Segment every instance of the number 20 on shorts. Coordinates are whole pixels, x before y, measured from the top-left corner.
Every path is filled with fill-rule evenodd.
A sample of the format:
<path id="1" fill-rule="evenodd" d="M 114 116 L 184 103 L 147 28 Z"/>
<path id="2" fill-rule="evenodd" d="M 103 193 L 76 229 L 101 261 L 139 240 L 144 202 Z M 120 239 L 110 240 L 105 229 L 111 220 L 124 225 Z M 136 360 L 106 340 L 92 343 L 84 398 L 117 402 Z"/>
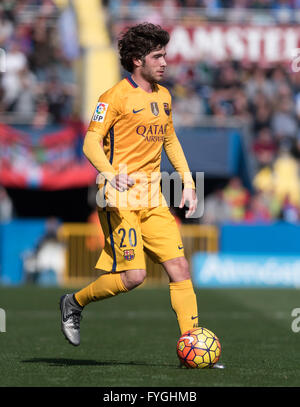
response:
<path id="1" fill-rule="evenodd" d="M 127 235 L 128 237 L 128 241 L 131 247 L 136 247 L 137 243 L 137 236 L 136 231 L 134 228 L 130 228 L 127 233 L 126 229 L 122 228 L 121 227 L 118 231 L 118 233 L 121 237 L 120 248 L 124 248 L 128 246 L 127 245 L 125 242 L 127 241 Z"/>

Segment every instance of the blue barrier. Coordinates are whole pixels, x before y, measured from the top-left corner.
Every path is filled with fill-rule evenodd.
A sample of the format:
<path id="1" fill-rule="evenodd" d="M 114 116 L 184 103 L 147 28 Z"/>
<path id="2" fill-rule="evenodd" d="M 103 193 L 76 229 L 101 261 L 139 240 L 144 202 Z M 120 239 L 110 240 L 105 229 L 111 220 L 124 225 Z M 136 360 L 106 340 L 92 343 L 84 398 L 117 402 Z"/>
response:
<path id="1" fill-rule="evenodd" d="M 300 225 L 296 224 L 291 224 L 284 222 L 277 222 L 269 225 L 263 224 L 255 224 L 251 225 L 247 224 L 233 224 L 222 225 L 220 228 L 220 240 L 219 242 L 220 252 L 225 253 L 262 253 L 260 254 L 270 253 L 296 255 L 300 255 Z"/>
<path id="2" fill-rule="evenodd" d="M 25 220 L 13 220 L 12 222 L 0 224 L 0 283 L 11 285 L 23 283 L 24 279 L 23 270 L 23 256 L 25 252 L 34 249 L 39 241 L 45 233 L 46 229 L 46 223 L 44 219 L 32 220 L 33 219 Z"/>
<path id="3" fill-rule="evenodd" d="M 199 287 L 289 287 L 300 288 L 300 225 L 281 222 L 277 222 L 273 224 L 227 224 L 220 227 L 219 253 L 213 254 L 196 253 L 193 257 L 192 262 L 193 276 L 195 285 Z"/>
<path id="4" fill-rule="evenodd" d="M 279 256 L 267 254 L 263 255 L 259 255 L 219 254 L 204 254 L 198 253 L 193 256 L 192 263 L 194 285 L 197 287 L 225 287 L 229 288 L 242 287 L 273 287 L 300 288 L 300 256 L 289 256 L 285 255 Z"/>

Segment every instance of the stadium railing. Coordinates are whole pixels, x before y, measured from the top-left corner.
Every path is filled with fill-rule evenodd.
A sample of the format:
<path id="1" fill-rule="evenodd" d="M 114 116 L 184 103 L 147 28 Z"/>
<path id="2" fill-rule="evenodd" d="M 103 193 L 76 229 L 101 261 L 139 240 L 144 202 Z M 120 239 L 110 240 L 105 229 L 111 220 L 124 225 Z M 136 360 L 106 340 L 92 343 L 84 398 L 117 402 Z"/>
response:
<path id="1" fill-rule="evenodd" d="M 63 281 L 63 286 L 80 286 L 88 283 L 94 280 L 100 275 L 101 271 L 94 269 L 102 249 L 101 244 L 101 237 L 99 233 L 99 228 L 96 224 L 76 223 L 65 223 L 60 228 L 58 232 L 59 239 L 65 244 L 65 267 Z M 181 225 L 180 229 L 185 251 L 185 255 L 189 262 L 191 262 L 192 255 L 197 252 L 218 252 L 219 231 L 217 227 L 210 225 Z M 161 265 L 155 263 L 146 255 L 147 278 L 143 286 L 165 284 L 168 280 L 166 274 L 163 270 Z"/>

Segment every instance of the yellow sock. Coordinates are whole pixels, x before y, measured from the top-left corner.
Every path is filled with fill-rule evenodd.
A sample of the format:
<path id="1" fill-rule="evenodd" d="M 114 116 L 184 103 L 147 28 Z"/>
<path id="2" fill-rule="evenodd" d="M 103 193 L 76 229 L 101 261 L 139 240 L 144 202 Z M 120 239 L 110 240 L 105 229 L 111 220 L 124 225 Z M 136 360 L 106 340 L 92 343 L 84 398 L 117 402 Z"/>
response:
<path id="1" fill-rule="evenodd" d="M 181 334 L 182 334 L 191 329 L 198 326 L 198 310 L 196 296 L 193 288 L 192 281 L 189 279 L 183 281 L 177 282 L 173 282 L 169 283 L 171 304 L 172 308 L 176 314 Z"/>
<path id="2" fill-rule="evenodd" d="M 108 273 L 102 275 L 96 280 L 90 284 L 86 287 L 75 293 L 75 297 L 78 303 L 83 307 L 89 303 L 93 301 L 97 301 L 111 297 L 123 292 L 127 292 L 127 289 L 124 285 L 120 273 Z"/>

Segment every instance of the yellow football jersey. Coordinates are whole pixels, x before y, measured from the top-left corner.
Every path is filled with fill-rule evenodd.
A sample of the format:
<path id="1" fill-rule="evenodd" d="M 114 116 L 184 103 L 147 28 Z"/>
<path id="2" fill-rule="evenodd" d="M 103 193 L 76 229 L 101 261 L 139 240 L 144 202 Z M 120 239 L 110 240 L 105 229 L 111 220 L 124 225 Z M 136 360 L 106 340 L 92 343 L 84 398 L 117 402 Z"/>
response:
<path id="1" fill-rule="evenodd" d="M 118 192 L 107 181 L 99 182 L 100 191 L 105 195 L 105 201 L 111 208 L 118 207 L 138 209 L 160 205 L 165 203 L 160 192 L 160 169 L 162 148 L 164 147 L 169 158 L 174 167 L 184 179 L 184 173 L 189 173 L 189 169 L 179 142 L 175 133 L 172 120 L 171 101 L 171 96 L 168 90 L 157 83 L 152 93 L 148 93 L 136 84 L 130 75 L 101 95 L 89 125 L 88 132 L 95 132 L 103 141 L 103 147 L 105 155 L 113 170 L 113 175 L 117 173 L 128 173 L 137 183 L 127 191 Z M 95 144 L 85 147 L 85 154 L 100 172 L 106 167 L 100 163 L 96 166 L 93 157 Z M 189 182 L 194 187 L 191 176 Z M 106 179 L 112 179 L 108 175 Z"/>

